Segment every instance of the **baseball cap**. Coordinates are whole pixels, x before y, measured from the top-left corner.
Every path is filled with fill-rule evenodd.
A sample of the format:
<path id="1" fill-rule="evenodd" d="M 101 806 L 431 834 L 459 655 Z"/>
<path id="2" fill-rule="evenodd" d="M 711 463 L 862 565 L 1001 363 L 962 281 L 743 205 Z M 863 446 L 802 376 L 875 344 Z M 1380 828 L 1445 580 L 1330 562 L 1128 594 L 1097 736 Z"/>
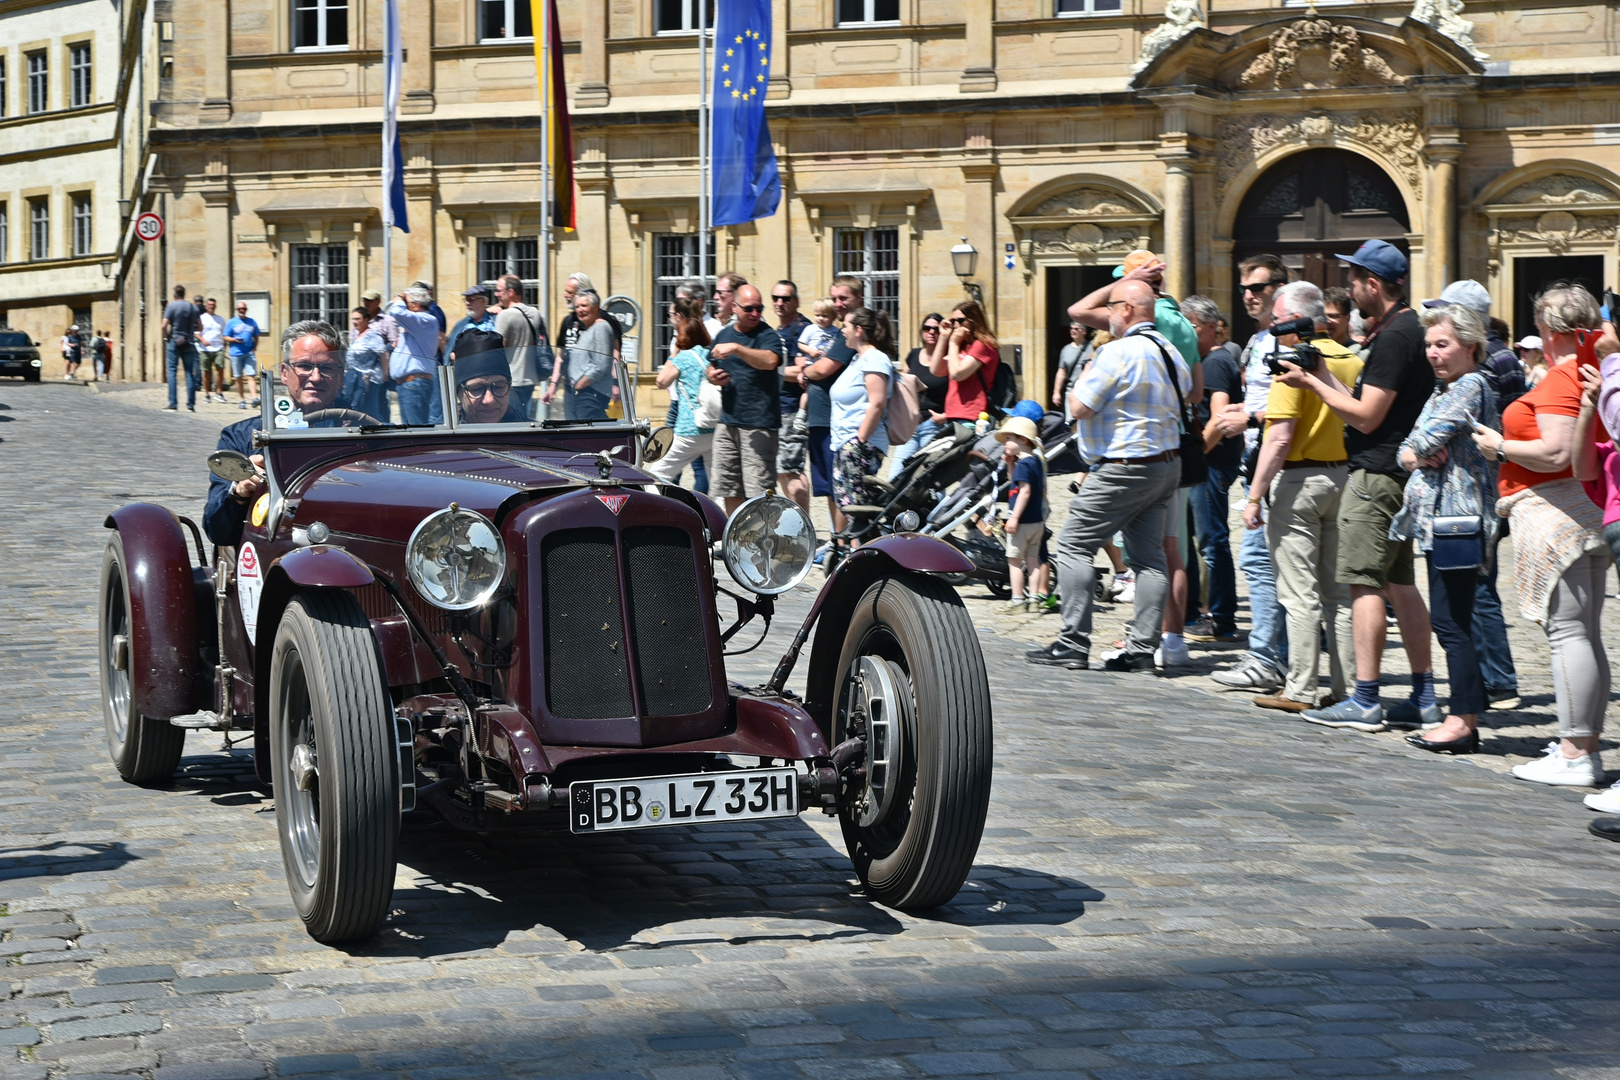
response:
<path id="1" fill-rule="evenodd" d="M 1128 254 L 1120 266 L 1115 267 L 1112 276 L 1116 279 L 1122 278 L 1124 274 L 1128 273 L 1140 267 L 1160 260 L 1153 252 L 1143 249 L 1138 249 Z"/>
<path id="2" fill-rule="evenodd" d="M 382 293 L 376 289 L 368 289 L 361 294 L 361 300 L 382 300 Z"/>
<path id="3" fill-rule="evenodd" d="M 1543 340 L 1539 336 L 1533 335 L 1529 335 L 1520 340 L 1517 344 L 1517 348 L 1526 349 L 1542 350 L 1544 346 Z"/>
<path id="4" fill-rule="evenodd" d="M 1408 271 L 1408 259 L 1393 245 L 1381 240 L 1369 240 L 1361 245 L 1353 255 L 1335 254 L 1335 258 L 1359 267 L 1386 281 L 1393 283 L 1403 281 Z"/>
<path id="5" fill-rule="evenodd" d="M 1479 315 L 1482 320 L 1488 320 L 1490 309 L 1490 297 L 1485 287 L 1476 281 L 1469 279 L 1463 279 L 1451 283 L 1444 288 L 1438 299 L 1425 300 L 1422 305 L 1428 308 L 1433 308 L 1457 305 L 1471 309 Z"/>
<path id="6" fill-rule="evenodd" d="M 494 290 L 492 286 L 485 284 L 476 284 L 464 290 L 463 297 L 469 298 L 475 296 L 482 296 L 491 301 L 494 299 Z"/>

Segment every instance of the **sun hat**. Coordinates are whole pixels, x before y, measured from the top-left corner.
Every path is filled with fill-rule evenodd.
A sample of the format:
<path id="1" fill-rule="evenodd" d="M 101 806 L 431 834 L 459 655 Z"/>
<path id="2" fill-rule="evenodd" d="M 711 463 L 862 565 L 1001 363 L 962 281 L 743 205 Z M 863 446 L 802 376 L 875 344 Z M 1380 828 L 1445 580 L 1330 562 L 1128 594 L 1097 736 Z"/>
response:
<path id="1" fill-rule="evenodd" d="M 1039 432 L 1034 422 L 1026 417 L 1020 416 L 1011 416 L 1005 421 L 1000 429 L 994 433 L 994 438 L 999 442 L 1005 444 L 1010 437 L 1016 435 L 1026 440 L 1033 446 L 1040 446 Z"/>
<path id="2" fill-rule="evenodd" d="M 1543 341 L 1538 335 L 1529 335 L 1520 340 L 1517 344 L 1516 348 L 1531 350 L 1541 350 L 1545 347 Z"/>

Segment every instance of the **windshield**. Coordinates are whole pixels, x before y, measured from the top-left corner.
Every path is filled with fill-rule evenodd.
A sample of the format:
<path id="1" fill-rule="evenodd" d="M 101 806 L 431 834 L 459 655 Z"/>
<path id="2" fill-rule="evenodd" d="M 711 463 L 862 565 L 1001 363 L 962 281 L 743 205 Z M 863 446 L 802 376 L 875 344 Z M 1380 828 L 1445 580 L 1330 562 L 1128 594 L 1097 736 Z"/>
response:
<path id="1" fill-rule="evenodd" d="M 288 434 L 345 429 L 361 434 L 425 428 L 447 430 L 472 425 L 515 425 L 526 429 L 621 424 L 634 421 L 633 385 L 622 362 L 611 353 L 576 347 L 561 350 L 553 357 L 546 346 L 503 347 L 500 335 L 488 330 L 459 328 L 448 336 L 443 354 L 413 350 L 404 334 L 394 348 L 374 324 L 329 339 L 316 332 L 292 339 L 280 364 L 263 372 L 265 428 Z M 424 343 L 432 344 L 436 331 Z"/>
<path id="2" fill-rule="evenodd" d="M 25 347 L 31 345 L 31 341 L 25 333 L 10 331 L 0 331 L 0 347 Z"/>

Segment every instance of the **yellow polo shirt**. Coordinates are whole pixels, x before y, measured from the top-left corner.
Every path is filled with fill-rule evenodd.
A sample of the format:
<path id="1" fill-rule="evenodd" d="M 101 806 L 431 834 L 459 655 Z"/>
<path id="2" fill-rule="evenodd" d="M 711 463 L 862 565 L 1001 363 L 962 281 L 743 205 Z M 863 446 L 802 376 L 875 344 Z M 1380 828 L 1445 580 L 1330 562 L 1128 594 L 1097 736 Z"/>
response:
<path id="1" fill-rule="evenodd" d="M 1345 461 L 1347 457 L 1344 435 L 1345 423 L 1314 393 L 1273 381 L 1265 405 L 1268 425 L 1274 420 L 1293 419 L 1297 421 L 1287 460 Z M 1363 366 L 1363 361 L 1347 348 L 1328 338 L 1321 338 L 1310 343 L 1322 352 L 1326 368 L 1346 387 L 1354 387 Z"/>

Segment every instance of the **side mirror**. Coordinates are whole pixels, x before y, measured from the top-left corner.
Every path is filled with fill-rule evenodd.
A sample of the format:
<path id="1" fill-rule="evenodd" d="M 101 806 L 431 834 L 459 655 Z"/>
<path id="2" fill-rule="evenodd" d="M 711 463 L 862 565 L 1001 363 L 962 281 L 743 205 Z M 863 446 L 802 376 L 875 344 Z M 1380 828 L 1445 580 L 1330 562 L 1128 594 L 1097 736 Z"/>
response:
<path id="1" fill-rule="evenodd" d="M 210 454 L 207 460 L 209 469 L 212 474 L 231 483 L 255 478 L 264 479 L 264 474 L 245 454 L 231 450 L 219 450 Z"/>
<path id="2" fill-rule="evenodd" d="M 674 437 L 673 430 L 667 426 L 660 426 L 651 432 L 644 442 L 642 450 L 642 461 L 643 465 L 655 463 L 666 456 L 671 448 Z"/>

